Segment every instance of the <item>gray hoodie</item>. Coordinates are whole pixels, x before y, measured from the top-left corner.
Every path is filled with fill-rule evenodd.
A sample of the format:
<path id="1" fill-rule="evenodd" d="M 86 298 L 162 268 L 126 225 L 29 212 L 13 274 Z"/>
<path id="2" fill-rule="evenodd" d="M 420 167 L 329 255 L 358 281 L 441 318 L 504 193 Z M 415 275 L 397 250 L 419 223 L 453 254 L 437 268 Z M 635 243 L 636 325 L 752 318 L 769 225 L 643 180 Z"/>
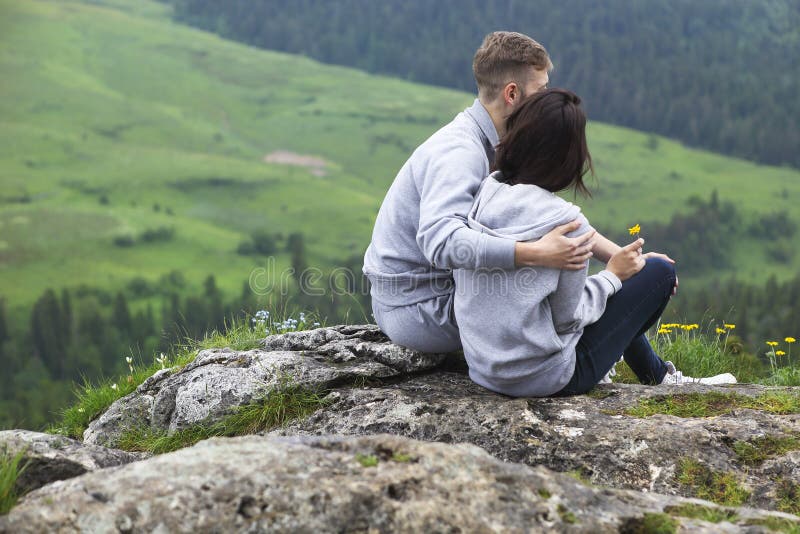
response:
<path id="1" fill-rule="evenodd" d="M 406 306 L 453 293 L 453 276 L 451 270 L 457 268 L 514 267 L 515 242 L 476 232 L 467 227 L 466 218 L 480 185 L 487 177 L 498 139 L 492 118 L 477 98 L 472 105 L 420 145 L 401 169 L 386 195 L 376 219 L 371 242 L 365 254 L 363 271 L 371 281 L 371 295 L 374 300 L 386 306 Z"/>
<path id="2" fill-rule="evenodd" d="M 489 389 L 512 396 L 546 396 L 558 392 L 570 381 L 575 368 L 575 348 L 586 326 L 597 321 L 604 312 L 607 299 L 622 287 L 621 280 L 607 269 L 588 277 L 588 270 L 570 271 L 539 267 L 525 267 L 514 269 L 455 269 L 455 314 L 472 380 Z M 557 226 L 578 219 L 583 225 L 569 236 L 578 236 L 592 229 L 578 207 L 546 190 L 531 184 L 507 185 L 496 180 L 500 173 L 493 173 L 482 184 L 468 217 L 468 227 L 483 233 L 516 241 L 535 241 Z"/>

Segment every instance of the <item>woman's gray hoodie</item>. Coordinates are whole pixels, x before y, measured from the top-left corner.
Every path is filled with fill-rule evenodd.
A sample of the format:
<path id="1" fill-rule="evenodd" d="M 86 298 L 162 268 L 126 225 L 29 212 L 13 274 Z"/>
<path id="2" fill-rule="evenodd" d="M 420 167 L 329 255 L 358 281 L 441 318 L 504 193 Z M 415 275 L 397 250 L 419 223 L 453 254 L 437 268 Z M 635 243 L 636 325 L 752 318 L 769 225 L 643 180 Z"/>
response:
<path id="1" fill-rule="evenodd" d="M 575 348 L 584 328 L 598 320 L 604 312 L 607 299 L 622 287 L 621 280 L 607 269 L 588 277 L 588 270 L 570 271 L 539 267 L 524 267 L 511 270 L 491 269 L 455 269 L 455 313 L 471 379 L 489 389 L 512 396 L 548 396 L 561 390 L 571 379 L 575 365 Z M 475 230 L 516 241 L 535 241 L 556 227 L 578 219 L 583 225 L 569 236 L 577 236 L 593 230 L 577 206 L 538 186 L 527 184 L 508 185 L 498 181 L 499 172 L 494 172 L 482 183 L 468 218 L 468 225 Z"/>

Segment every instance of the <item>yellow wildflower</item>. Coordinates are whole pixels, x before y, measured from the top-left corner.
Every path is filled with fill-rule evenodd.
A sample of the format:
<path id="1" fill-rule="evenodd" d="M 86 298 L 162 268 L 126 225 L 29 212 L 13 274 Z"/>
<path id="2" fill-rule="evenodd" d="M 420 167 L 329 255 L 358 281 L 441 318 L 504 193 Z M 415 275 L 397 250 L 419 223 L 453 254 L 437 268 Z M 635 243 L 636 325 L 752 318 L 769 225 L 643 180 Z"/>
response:
<path id="1" fill-rule="evenodd" d="M 729 329 L 727 330 L 732 330 L 736 328 L 736 325 L 734 324 L 724 324 L 724 328 Z"/>
<path id="2" fill-rule="evenodd" d="M 767 341 L 766 344 L 770 346 L 774 347 L 778 345 L 778 342 L 774 341 Z"/>
<path id="3" fill-rule="evenodd" d="M 672 333 L 672 330 L 670 329 L 665 329 L 663 328 L 658 331 L 658 334 L 668 334 Z"/>
<path id="4" fill-rule="evenodd" d="M 632 227 L 628 228 L 629 234 L 631 235 L 635 235 L 639 234 L 641 229 L 639 224 L 638 223 Z"/>
<path id="5" fill-rule="evenodd" d="M 796 339 L 792 337 L 786 337 L 784 342 L 791 343 L 789 344 L 797 342 L 796 341 Z"/>
<path id="6" fill-rule="evenodd" d="M 699 325 L 697 324 L 692 324 L 688 325 L 690 328 L 690 330 L 698 329 L 699 327 Z"/>
<path id="7" fill-rule="evenodd" d="M 783 352 L 785 351 L 779 350 L 774 353 L 778 356 L 783 356 L 787 353 Z"/>
<path id="8" fill-rule="evenodd" d="M 717 327 L 716 329 L 716 333 L 718 334 L 722 334 L 726 333 L 726 330 L 722 328 Z"/>

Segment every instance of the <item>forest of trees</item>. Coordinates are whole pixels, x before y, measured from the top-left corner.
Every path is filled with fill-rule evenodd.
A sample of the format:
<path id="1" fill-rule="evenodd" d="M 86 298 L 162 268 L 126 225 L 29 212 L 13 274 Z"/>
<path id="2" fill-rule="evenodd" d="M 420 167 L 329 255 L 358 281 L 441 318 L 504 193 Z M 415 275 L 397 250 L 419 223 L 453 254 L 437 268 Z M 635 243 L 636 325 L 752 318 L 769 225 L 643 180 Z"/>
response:
<path id="1" fill-rule="evenodd" d="M 41 428 L 56 419 L 58 410 L 70 405 L 73 385 L 119 376 L 128 368 L 124 358 L 132 356 L 137 363 L 150 364 L 160 352 L 169 353 L 189 339 L 200 339 L 213 330 L 224 332 L 234 320 L 240 323 L 262 308 L 272 311 L 274 315 L 309 312 L 330 324 L 370 321 L 368 289 L 361 273 L 361 257 L 341 259 L 342 268 L 315 279 L 310 276 L 303 233 L 288 235 L 285 251 L 291 258 L 291 279 L 285 288 L 276 286 L 273 291 L 259 291 L 246 279 L 238 296 L 224 296 L 212 274 L 206 277 L 199 292 L 190 290 L 200 281 L 188 281 L 182 272 L 173 270 L 152 281 L 136 276 L 116 292 L 86 285 L 70 288 L 48 288 L 38 298 L 25 318 L 12 318 L 4 300 L 0 294 L 0 427 Z"/>
<path id="2" fill-rule="evenodd" d="M 315 59 L 432 84 L 474 91 L 470 61 L 484 34 L 497 29 L 517 30 L 530 35 L 547 46 L 554 60 L 553 84 L 570 88 L 583 97 L 591 118 L 672 137 L 691 145 L 766 163 L 800 166 L 800 100 L 800 74 L 796 62 L 800 52 L 800 3 L 793 0 L 703 0 L 645 1 L 613 0 L 594 2 L 587 0 L 444 0 L 436 3 L 425 0 L 298 0 L 286 3 L 280 0 L 164 0 L 174 5 L 175 19 L 259 47 L 307 55 Z"/>

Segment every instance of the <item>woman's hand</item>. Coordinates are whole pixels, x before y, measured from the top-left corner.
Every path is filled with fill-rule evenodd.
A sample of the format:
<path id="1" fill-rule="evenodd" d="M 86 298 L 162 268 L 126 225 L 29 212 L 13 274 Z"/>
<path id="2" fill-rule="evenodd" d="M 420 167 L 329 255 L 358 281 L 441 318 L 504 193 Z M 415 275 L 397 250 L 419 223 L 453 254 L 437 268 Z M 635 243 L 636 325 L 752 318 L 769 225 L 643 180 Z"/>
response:
<path id="1" fill-rule="evenodd" d="M 645 259 L 642 253 L 642 247 L 644 243 L 644 239 L 640 238 L 626 246 L 612 256 L 607 264 L 606 269 L 614 274 L 622 281 L 629 279 L 641 270 L 645 265 Z"/>

